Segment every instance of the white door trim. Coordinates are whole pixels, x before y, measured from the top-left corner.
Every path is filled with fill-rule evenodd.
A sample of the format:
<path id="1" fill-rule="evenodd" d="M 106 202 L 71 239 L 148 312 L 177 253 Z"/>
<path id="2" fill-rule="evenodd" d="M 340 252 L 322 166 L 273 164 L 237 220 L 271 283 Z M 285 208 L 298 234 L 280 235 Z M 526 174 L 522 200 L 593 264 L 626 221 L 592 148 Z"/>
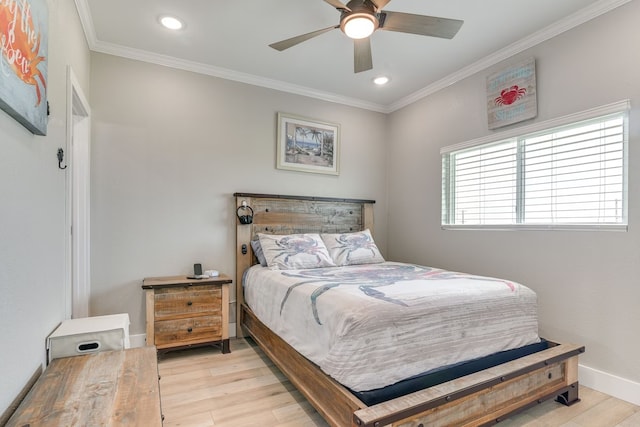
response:
<path id="1" fill-rule="evenodd" d="M 82 89 L 70 66 L 67 66 L 67 119 L 66 128 L 67 162 L 68 170 L 66 182 L 67 205 L 66 224 L 67 235 L 66 250 L 67 265 L 66 270 L 66 318 L 88 317 L 89 313 L 90 281 L 90 131 L 90 108 Z"/>

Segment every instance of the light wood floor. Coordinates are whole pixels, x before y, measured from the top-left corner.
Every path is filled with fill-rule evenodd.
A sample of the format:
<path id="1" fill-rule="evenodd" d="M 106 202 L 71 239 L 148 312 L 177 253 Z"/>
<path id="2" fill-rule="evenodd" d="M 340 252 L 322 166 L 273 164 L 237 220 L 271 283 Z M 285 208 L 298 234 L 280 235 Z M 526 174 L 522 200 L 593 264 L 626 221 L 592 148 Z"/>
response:
<path id="1" fill-rule="evenodd" d="M 170 352 L 160 358 L 159 364 L 162 411 L 165 416 L 164 426 L 194 426 L 239 427 L 244 426 L 277 427 L 328 426 L 322 418 L 259 349 L 253 342 L 242 339 L 231 339 L 231 354 L 221 354 L 219 350 L 211 347 Z M 569 407 L 550 401 L 544 403 L 498 424 L 498 427 L 636 427 L 640 426 L 640 407 L 625 402 L 585 387 L 580 387 L 581 402 Z"/>

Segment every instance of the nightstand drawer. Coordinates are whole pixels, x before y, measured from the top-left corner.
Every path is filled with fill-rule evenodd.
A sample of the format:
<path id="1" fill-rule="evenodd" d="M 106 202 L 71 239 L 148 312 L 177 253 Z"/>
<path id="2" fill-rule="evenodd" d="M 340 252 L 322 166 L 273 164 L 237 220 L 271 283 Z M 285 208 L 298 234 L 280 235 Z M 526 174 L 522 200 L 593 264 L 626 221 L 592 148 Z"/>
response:
<path id="1" fill-rule="evenodd" d="M 155 344 L 159 349 L 166 345 L 173 346 L 178 342 L 187 345 L 199 342 L 203 342 L 221 339 L 222 329 L 222 316 L 205 316 L 186 319 L 159 321 L 155 322 Z"/>
<path id="2" fill-rule="evenodd" d="M 189 318 L 194 316 L 217 315 L 221 315 L 221 306 L 222 292 L 220 286 L 194 286 L 192 287 L 159 289 L 155 291 L 154 300 L 154 314 L 157 321 L 173 319 Z"/>

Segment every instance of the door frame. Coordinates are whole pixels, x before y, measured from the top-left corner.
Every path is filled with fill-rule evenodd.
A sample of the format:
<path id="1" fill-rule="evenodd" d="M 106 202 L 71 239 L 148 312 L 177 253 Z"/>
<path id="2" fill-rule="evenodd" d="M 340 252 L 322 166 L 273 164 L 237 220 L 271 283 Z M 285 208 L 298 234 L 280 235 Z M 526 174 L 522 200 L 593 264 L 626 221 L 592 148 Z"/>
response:
<path id="1" fill-rule="evenodd" d="M 66 213 L 65 217 L 66 249 L 66 263 L 65 274 L 66 278 L 65 295 L 65 318 L 89 317 L 90 279 L 90 162 L 91 114 L 89 104 L 71 66 L 67 66 L 66 155 L 67 170 L 66 181 Z"/>

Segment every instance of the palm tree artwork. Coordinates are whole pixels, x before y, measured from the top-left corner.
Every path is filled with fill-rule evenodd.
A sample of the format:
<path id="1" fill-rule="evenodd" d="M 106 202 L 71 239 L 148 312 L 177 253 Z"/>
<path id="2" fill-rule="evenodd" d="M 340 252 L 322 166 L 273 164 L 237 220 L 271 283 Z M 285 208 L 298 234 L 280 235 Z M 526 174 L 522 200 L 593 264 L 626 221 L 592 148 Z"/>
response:
<path id="1" fill-rule="evenodd" d="M 318 128 L 309 126 L 304 126 L 289 122 L 287 132 L 287 139 L 286 162 L 306 165 L 329 166 L 333 166 L 333 143 L 334 139 L 333 132 Z"/>

